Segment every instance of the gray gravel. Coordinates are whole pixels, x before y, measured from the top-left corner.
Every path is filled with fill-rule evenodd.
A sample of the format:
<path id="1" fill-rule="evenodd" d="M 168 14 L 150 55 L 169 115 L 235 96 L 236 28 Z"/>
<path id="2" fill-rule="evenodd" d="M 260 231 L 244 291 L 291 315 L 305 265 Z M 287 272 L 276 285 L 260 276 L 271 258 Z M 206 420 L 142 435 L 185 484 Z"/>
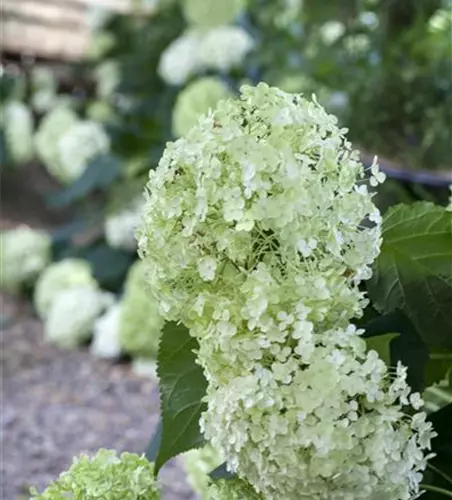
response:
<path id="1" fill-rule="evenodd" d="M 3 327 L 1 353 L 2 379 L 2 403 L 1 422 L 2 444 L 1 479 L 2 491 L 0 495 L 1 500 L 15 500 L 28 498 L 26 494 L 30 485 L 42 488 L 70 464 L 72 456 L 85 452 L 93 452 L 101 447 L 139 453 L 143 452 L 156 425 L 158 417 L 158 390 L 155 381 L 135 376 L 128 365 L 121 365 L 95 359 L 85 350 L 75 351 L 62 351 L 43 342 L 41 324 L 26 303 L 3 295 L 0 299 Z M 163 470 L 164 500 L 193 500 L 193 496 L 185 482 L 184 474 L 179 465 L 174 461 Z"/>

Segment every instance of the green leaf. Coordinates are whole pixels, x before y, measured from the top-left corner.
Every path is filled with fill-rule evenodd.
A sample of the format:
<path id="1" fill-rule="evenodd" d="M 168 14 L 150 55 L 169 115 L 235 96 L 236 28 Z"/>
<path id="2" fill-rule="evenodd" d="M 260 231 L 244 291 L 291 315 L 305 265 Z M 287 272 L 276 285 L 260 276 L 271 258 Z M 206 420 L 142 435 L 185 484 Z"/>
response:
<path id="1" fill-rule="evenodd" d="M 390 344 L 393 339 L 397 338 L 401 334 L 397 333 L 388 333 L 383 335 L 371 337 L 366 339 L 368 350 L 375 350 L 379 355 L 379 356 L 388 366 L 391 365 Z"/>
<path id="2" fill-rule="evenodd" d="M 197 340 L 190 336 L 188 329 L 182 325 L 171 322 L 166 324 L 163 330 L 158 356 L 158 364 L 157 371 L 160 381 L 161 410 L 162 422 L 162 433 L 160 447 L 155 461 L 156 473 L 172 457 L 196 447 L 204 446 L 204 439 L 200 431 L 199 422 L 200 417 L 206 406 L 202 400 L 206 392 L 207 384 L 202 369 L 196 362 L 196 351 L 199 346 Z"/>
<path id="3" fill-rule="evenodd" d="M 380 316 L 374 317 L 365 324 L 359 326 L 365 330 L 363 337 L 371 348 L 375 348 L 388 365 L 396 366 L 399 361 L 408 368 L 407 379 L 408 383 L 414 391 L 422 391 L 425 387 L 425 368 L 428 358 L 428 349 L 411 321 L 403 311 L 397 310 Z M 386 361 L 389 357 L 389 363 Z"/>
<path id="4" fill-rule="evenodd" d="M 152 462 L 155 462 L 158 452 L 160 448 L 162 435 L 162 424 L 161 419 L 158 424 L 155 432 L 151 440 L 148 445 L 145 455 L 148 460 Z"/>
<path id="5" fill-rule="evenodd" d="M 399 309 L 403 310 L 411 320 L 426 344 L 444 347 L 452 347 L 452 213 L 439 206 L 424 202 L 419 202 L 411 205 L 398 205 L 389 210 L 383 220 L 383 242 L 380 254 L 374 265 L 374 274 L 368 285 L 368 292 L 375 308 L 383 314 Z"/>
<path id="6" fill-rule="evenodd" d="M 104 189 L 111 185 L 119 176 L 122 171 L 122 165 L 119 159 L 111 154 L 103 154 L 92 159 L 80 177 L 70 185 L 59 192 L 48 197 L 47 202 L 50 207 L 60 207 L 68 205 L 80 199 L 96 190 Z"/>
<path id="7" fill-rule="evenodd" d="M 429 354 L 429 358 L 425 370 L 425 379 L 427 387 L 445 380 L 449 378 L 449 384 L 452 388 L 452 351 L 445 349 L 432 349 Z"/>

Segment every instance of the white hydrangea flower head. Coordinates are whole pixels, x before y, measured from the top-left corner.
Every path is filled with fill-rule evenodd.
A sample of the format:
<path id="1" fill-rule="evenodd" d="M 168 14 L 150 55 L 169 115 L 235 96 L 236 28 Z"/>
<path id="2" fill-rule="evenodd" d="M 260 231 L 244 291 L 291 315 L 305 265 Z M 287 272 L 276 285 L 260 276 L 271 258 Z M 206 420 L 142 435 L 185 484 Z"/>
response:
<path id="1" fill-rule="evenodd" d="M 0 122 L 3 126 L 5 137 L 8 156 L 13 164 L 22 164 L 28 162 L 33 158 L 34 150 L 33 138 L 34 124 L 32 115 L 28 107 L 20 101 L 11 101 L 2 106 Z"/>
<path id="2" fill-rule="evenodd" d="M 104 311 L 108 307 L 112 305 L 114 301 L 112 295 L 91 286 L 79 286 L 64 290 L 54 298 L 48 315 L 44 324 L 44 336 L 46 340 L 57 345 L 62 348 L 74 348 L 88 340 L 92 334 L 95 321 Z"/>
<path id="3" fill-rule="evenodd" d="M 119 357 L 121 353 L 121 348 L 119 340 L 119 331 L 121 312 L 121 303 L 116 303 L 109 308 L 94 324 L 93 335 L 93 340 L 90 347 L 90 351 L 93 356 L 104 359 L 115 359 Z"/>
<path id="4" fill-rule="evenodd" d="M 184 135 L 198 122 L 199 118 L 215 107 L 220 100 L 228 98 L 232 95 L 226 84 L 222 82 L 219 78 L 211 77 L 203 77 L 189 84 L 178 96 L 173 110 L 172 123 L 173 133 L 179 137 Z"/>
<path id="5" fill-rule="evenodd" d="M 52 109 L 42 120 L 35 136 L 35 145 L 38 156 L 49 173 L 51 175 L 63 183 L 71 181 L 61 163 L 60 153 L 58 145 L 60 140 L 69 129 L 78 122 L 78 117 L 71 109 L 64 105 Z"/>
<path id="6" fill-rule="evenodd" d="M 55 104 L 57 97 L 57 82 L 54 71 L 46 67 L 36 67 L 31 70 L 30 78 L 32 90 L 31 101 L 33 108 L 37 111 L 41 113 L 49 111 Z"/>
<path id="7" fill-rule="evenodd" d="M 106 240 L 109 246 L 128 251 L 136 251 L 137 245 L 135 234 L 138 227 L 140 225 L 144 203 L 141 196 L 134 200 L 127 208 L 111 213 L 106 217 L 104 227 Z"/>
<path id="8" fill-rule="evenodd" d="M 134 356 L 154 359 L 157 354 L 158 346 L 164 321 L 159 313 L 157 304 L 155 299 L 149 290 L 146 280 L 146 265 L 143 261 L 138 261 L 132 265 L 126 278 L 124 295 L 122 301 L 119 338 L 122 349 L 126 352 Z"/>
<path id="9" fill-rule="evenodd" d="M 207 395 L 208 408 L 201 421 L 201 428 L 212 445 L 223 452 L 230 469 L 249 481 L 268 500 L 276 498 L 294 499 L 307 498 L 378 500 L 384 498 L 410 499 L 417 494 L 428 456 L 424 456 L 423 450 L 429 449 L 433 432 L 430 423 L 425 423 L 425 413 L 416 413 L 410 418 L 401 406 L 418 409 L 422 402 L 417 394 L 409 398 L 410 390 L 406 383 L 406 369 L 399 367 L 394 377 L 389 375 L 385 364 L 374 351 L 366 352 L 365 344 L 351 325 L 347 330 L 308 331 L 296 333 L 294 322 L 287 326 L 291 337 L 299 341 L 274 344 L 259 357 L 257 350 L 241 357 L 249 359 L 247 366 L 235 361 L 242 353 L 218 351 L 216 374 L 211 352 L 209 356 L 210 383 Z M 226 374 L 220 372 L 226 358 L 237 364 Z M 238 373 L 233 379 L 232 369 Z"/>
<path id="10" fill-rule="evenodd" d="M 184 16 L 189 24 L 202 27 L 210 27 L 232 23 L 244 10 L 246 6 L 246 0 L 229 0 L 225 2 L 220 2 L 217 0 L 183 0 L 182 5 Z"/>
<path id="11" fill-rule="evenodd" d="M 181 319 L 188 327 L 215 319 L 224 321 L 226 331 L 233 323 L 239 329 L 245 326 L 253 331 L 283 308 L 285 302 L 303 301 L 310 310 L 309 319 L 331 326 L 359 314 L 365 302 L 357 284 L 371 275 L 370 266 L 379 251 L 380 227 L 364 227 L 361 223 L 365 218 L 379 222 L 380 216 L 364 183 L 364 168 L 332 117 L 317 104 L 260 83 L 256 88 L 243 87 L 239 101 L 221 101 L 215 112 L 205 118 L 183 138 L 169 144 L 156 170 L 151 171 L 143 225 L 140 231 L 139 246 L 141 254 L 149 263 L 149 282 L 167 319 Z"/>
<path id="12" fill-rule="evenodd" d="M 75 458 L 70 468 L 64 472 L 40 494 L 35 488 L 31 489 L 31 500 L 60 500 L 64 498 L 79 498 L 85 500 L 103 499 L 108 500 L 160 500 L 160 495 L 154 475 L 154 464 L 148 461 L 145 457 L 130 453 L 123 453 L 119 456 L 115 450 L 100 449 L 93 457 L 83 454 Z"/>
<path id="13" fill-rule="evenodd" d="M 45 231 L 32 229 L 26 226 L 24 226 L 2 232 L 0 236 L 0 289 L 13 293 L 19 292 L 24 285 L 33 284 L 37 277 L 51 261 L 51 240 L 49 235 Z"/>
<path id="14" fill-rule="evenodd" d="M 110 147 L 110 141 L 108 136 L 101 125 L 93 121 L 85 120 L 75 124 L 61 137 L 58 143 L 58 148 L 62 171 L 67 182 L 71 182 L 79 178 L 87 167 L 89 162 L 97 156 L 108 152 Z"/>
<path id="15" fill-rule="evenodd" d="M 235 479 L 225 479 L 216 481 L 210 485 L 206 496 L 202 497 L 202 500 L 263 500 L 263 497 L 254 490 L 251 485 L 244 481 L 243 480 L 234 478 Z"/>
<path id="16" fill-rule="evenodd" d="M 224 462 L 222 455 L 210 445 L 207 445 L 199 449 L 193 449 L 187 452 L 182 455 L 183 463 L 187 476 L 187 481 L 188 483 L 201 500 L 206 500 L 209 496 L 209 485 L 212 482 L 208 474 Z"/>
<path id="17" fill-rule="evenodd" d="M 92 274 L 91 265 L 85 260 L 72 258 L 69 258 L 50 264 L 38 278 L 34 292 L 34 305 L 40 317 L 44 319 L 48 315 L 54 298 L 67 289 L 80 286 L 90 286 L 94 288 L 98 285 Z"/>
<path id="18" fill-rule="evenodd" d="M 230 25 L 226 25 L 210 29 L 203 35 L 197 49 L 198 64 L 202 69 L 215 70 L 221 72 L 226 72 L 242 63 L 245 57 L 254 47 L 255 43 L 250 34 L 240 27 Z"/>
<path id="19" fill-rule="evenodd" d="M 167 83 L 171 85 L 183 85 L 188 79 L 188 78 L 197 72 L 199 68 L 199 64 L 198 53 L 202 35 L 201 33 L 195 30 L 191 30 L 186 32 L 172 42 L 165 50 L 162 54 L 159 62 L 158 71 L 159 76 Z"/>

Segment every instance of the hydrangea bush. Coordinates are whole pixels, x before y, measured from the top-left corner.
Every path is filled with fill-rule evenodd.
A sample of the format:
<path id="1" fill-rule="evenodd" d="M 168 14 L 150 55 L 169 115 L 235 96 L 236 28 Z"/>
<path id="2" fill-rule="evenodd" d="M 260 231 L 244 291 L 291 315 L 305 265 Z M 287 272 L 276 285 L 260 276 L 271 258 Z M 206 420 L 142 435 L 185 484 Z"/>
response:
<path id="1" fill-rule="evenodd" d="M 199 343 L 197 358 L 208 384 L 200 423 L 203 436 L 225 456 L 228 469 L 248 483 L 262 498 L 386 498 L 409 499 L 418 492 L 434 432 L 420 409 L 423 403 L 418 393 L 412 393 L 406 381 L 408 372 L 401 364 L 390 370 L 375 351 L 369 350 L 353 322 L 362 316 L 368 300 L 360 285 L 372 276 L 371 266 L 381 251 L 381 217 L 369 191 L 385 179 L 374 161 L 368 176 L 336 120 L 315 102 L 261 84 L 243 88 L 238 101 L 223 101 L 181 139 L 168 145 L 156 170 L 150 172 L 143 226 L 139 234 L 140 254 L 148 266 L 147 276 L 165 320 L 182 322 Z"/>

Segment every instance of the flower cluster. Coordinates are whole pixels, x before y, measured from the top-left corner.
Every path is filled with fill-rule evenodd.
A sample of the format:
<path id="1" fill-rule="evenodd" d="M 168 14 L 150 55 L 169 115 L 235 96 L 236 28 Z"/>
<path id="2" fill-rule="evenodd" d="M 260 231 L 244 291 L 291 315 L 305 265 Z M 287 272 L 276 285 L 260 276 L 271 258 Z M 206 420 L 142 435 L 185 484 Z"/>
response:
<path id="1" fill-rule="evenodd" d="M 220 100 L 230 97 L 231 93 L 226 85 L 220 79 L 212 77 L 205 77 L 197 80 L 190 84 L 179 94 L 174 107 L 172 120 L 173 124 L 173 133 L 177 136 L 183 136 L 195 125 L 200 117 L 215 107 Z"/>
<path id="2" fill-rule="evenodd" d="M 34 305 L 40 317 L 44 319 L 48 316 L 53 300 L 62 292 L 73 287 L 86 286 L 97 287 L 97 283 L 93 277 L 90 265 L 86 260 L 69 258 L 49 265 L 38 278 L 34 292 Z"/>
<path id="3" fill-rule="evenodd" d="M 51 240 L 49 236 L 46 232 L 39 230 L 35 230 L 25 226 L 2 232 L 0 236 L 0 269 L 1 273 L 0 288 L 9 292 L 18 292 L 23 286 L 32 284 L 49 263 L 51 259 Z"/>
<path id="4" fill-rule="evenodd" d="M 100 449 L 93 458 L 85 455 L 75 458 L 71 467 L 66 471 L 42 493 L 38 493 L 35 489 L 31 490 L 31 500 L 59 500 L 70 498 L 88 500 L 100 499 L 109 500 L 160 500 L 160 494 L 154 478 L 154 464 L 143 457 L 130 453 L 124 453 L 119 456 L 112 450 Z"/>
<path id="5" fill-rule="evenodd" d="M 433 433 L 422 412 L 408 418 L 403 409 L 411 404 L 417 410 L 421 403 L 418 395 L 410 396 L 403 367 L 391 374 L 374 351 L 367 353 L 365 343 L 350 322 L 361 314 L 368 302 L 358 284 L 371 276 L 370 266 L 379 252 L 381 219 L 368 188 L 385 180 L 375 162 L 368 175 L 334 118 L 316 102 L 260 84 L 256 87 L 243 87 L 238 101 L 223 101 L 181 139 L 168 145 L 156 170 L 150 172 L 145 213 L 139 237 L 139 253 L 148 263 L 148 279 L 165 319 L 182 321 L 199 341 L 198 359 L 208 380 L 207 407 L 200 424 L 207 440 L 225 456 L 229 469 L 248 482 L 264 500 L 310 498 L 329 499 L 390 498 L 406 500 L 416 493 L 426 461 L 422 450 L 428 447 Z"/>
<path id="6" fill-rule="evenodd" d="M 155 358 L 158 349 L 158 345 L 163 324 L 163 320 L 159 313 L 157 304 L 149 292 L 145 274 L 145 269 L 146 265 L 142 261 L 138 261 L 130 268 L 125 285 L 125 290 L 121 305 L 121 310 L 119 332 L 119 341 L 123 351 L 142 358 Z"/>
<path id="7" fill-rule="evenodd" d="M 33 132 L 34 126 L 32 114 L 24 103 L 17 101 L 11 101 L 4 106 L 0 116 L 0 122 L 4 129 L 7 152 L 10 161 L 14 164 L 22 164 L 32 159 L 34 151 L 33 138 Z"/>
<path id="8" fill-rule="evenodd" d="M 94 324 L 96 320 L 103 312 L 108 307 L 112 305 L 113 301 L 111 294 L 104 292 L 91 286 L 85 286 L 87 285 L 68 288 L 57 295 L 53 300 L 47 317 L 44 326 L 44 335 L 47 340 L 63 348 L 72 348 L 77 346 L 88 340 L 91 336 Z"/>
<path id="9" fill-rule="evenodd" d="M 162 79 L 170 85 L 181 85 L 189 78 L 196 73 L 208 70 L 215 70 L 224 72 L 240 64 L 254 46 L 254 42 L 250 35 L 241 28 L 230 25 L 223 25 L 206 30 L 190 29 L 170 44 L 162 54 L 159 64 L 158 72 Z"/>
<path id="10" fill-rule="evenodd" d="M 183 13 L 188 23 L 194 26 L 211 27 L 231 23 L 242 13 L 246 6 L 246 0 L 230 0 L 226 2 L 219 2 L 216 0 L 182 0 Z"/>
<path id="11" fill-rule="evenodd" d="M 50 111 L 42 120 L 35 136 L 35 144 L 38 157 L 51 175 L 60 181 L 66 183 L 71 181 L 73 177 L 70 172 L 66 172 L 61 162 L 59 147 L 59 143 L 61 139 L 78 121 L 78 117 L 71 109 L 66 106 L 59 106 Z"/>
<path id="12" fill-rule="evenodd" d="M 141 219 L 143 204 L 141 197 L 139 199 L 135 199 L 126 207 L 111 213 L 106 217 L 104 225 L 105 235 L 106 240 L 109 246 L 129 251 L 135 251 L 137 246 L 135 236 L 136 230 L 140 223 Z"/>

